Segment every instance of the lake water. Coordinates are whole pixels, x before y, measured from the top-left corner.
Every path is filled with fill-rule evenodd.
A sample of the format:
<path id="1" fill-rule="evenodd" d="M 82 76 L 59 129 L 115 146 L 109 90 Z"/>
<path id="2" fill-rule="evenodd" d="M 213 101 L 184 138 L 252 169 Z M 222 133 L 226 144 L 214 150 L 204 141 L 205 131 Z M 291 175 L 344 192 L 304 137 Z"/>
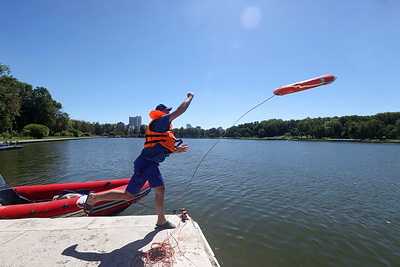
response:
<path id="1" fill-rule="evenodd" d="M 167 185 L 166 208 L 169 212 L 184 206 L 192 218 L 199 223 L 221 266 L 400 266 L 400 144 L 390 144 L 237 140 L 221 140 L 205 159 L 187 188 L 197 165 L 216 140 L 186 139 L 190 152 L 170 156 L 160 167 Z M 132 175 L 133 161 L 140 152 L 143 144 L 143 139 L 100 138 L 84 140 L 28 144 L 19 150 L 0 151 L 0 172 L 10 186 L 38 184 L 128 178 Z M 133 205 L 121 215 L 154 214 L 153 191 L 142 203 Z"/>

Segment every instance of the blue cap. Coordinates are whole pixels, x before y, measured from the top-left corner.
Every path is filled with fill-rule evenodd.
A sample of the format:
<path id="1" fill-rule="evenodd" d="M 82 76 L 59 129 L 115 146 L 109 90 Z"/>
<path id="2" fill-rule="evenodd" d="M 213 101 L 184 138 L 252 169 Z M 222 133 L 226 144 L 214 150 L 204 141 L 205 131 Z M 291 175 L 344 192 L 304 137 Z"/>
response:
<path id="1" fill-rule="evenodd" d="M 172 109 L 170 106 L 169 108 L 167 107 L 163 104 L 159 104 L 156 108 L 156 110 L 163 111 L 161 110 L 165 110 L 165 109 L 170 111 Z"/>

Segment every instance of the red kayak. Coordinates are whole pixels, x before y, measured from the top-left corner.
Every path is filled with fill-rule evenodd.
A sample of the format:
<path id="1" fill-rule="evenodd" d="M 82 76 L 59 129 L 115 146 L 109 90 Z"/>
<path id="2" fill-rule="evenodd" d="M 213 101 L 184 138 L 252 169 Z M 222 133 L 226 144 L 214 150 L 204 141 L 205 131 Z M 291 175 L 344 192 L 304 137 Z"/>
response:
<path id="1" fill-rule="evenodd" d="M 0 176 L 0 219 L 40 218 L 57 217 L 68 217 L 87 216 L 83 211 L 84 201 L 89 192 L 102 192 L 114 189 L 120 189 L 125 188 L 130 179 L 124 179 L 104 181 L 41 185 L 9 187 Z M 147 182 L 138 194 L 132 200 L 121 200 L 100 202 L 95 205 L 93 211 L 90 216 L 109 215 L 114 215 L 121 212 L 132 204 L 138 201 L 150 193 L 150 187 Z"/>

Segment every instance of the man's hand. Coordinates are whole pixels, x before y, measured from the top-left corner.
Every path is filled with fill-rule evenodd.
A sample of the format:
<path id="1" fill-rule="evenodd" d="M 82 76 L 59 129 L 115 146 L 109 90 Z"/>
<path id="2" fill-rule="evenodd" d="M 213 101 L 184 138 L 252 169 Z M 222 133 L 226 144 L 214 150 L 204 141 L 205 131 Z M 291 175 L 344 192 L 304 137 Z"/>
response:
<path id="1" fill-rule="evenodd" d="M 187 99 L 184 100 L 177 109 L 170 114 L 170 122 L 171 122 L 186 111 L 190 104 L 194 96 L 194 94 L 193 92 L 189 92 L 188 94 L 187 92 Z"/>
<path id="2" fill-rule="evenodd" d="M 184 145 L 181 145 L 175 148 L 174 153 L 178 153 L 187 152 L 188 150 L 188 145 L 186 144 L 182 144 Z"/>

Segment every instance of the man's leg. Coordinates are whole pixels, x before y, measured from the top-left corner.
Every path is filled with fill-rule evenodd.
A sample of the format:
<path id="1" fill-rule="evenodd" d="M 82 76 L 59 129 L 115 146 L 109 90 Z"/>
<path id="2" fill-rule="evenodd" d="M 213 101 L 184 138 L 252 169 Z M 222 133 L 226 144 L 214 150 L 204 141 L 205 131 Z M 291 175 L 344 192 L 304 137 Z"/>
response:
<path id="1" fill-rule="evenodd" d="M 136 196 L 130 192 L 138 193 L 146 181 L 146 180 L 138 174 L 142 172 L 146 165 L 142 158 L 138 157 L 134 163 L 134 172 L 126 188 L 124 189 L 116 189 L 104 192 L 98 193 L 93 193 L 88 195 L 87 204 L 92 205 L 92 206 L 98 202 L 104 201 L 117 200 L 130 200 Z"/>
<path id="2" fill-rule="evenodd" d="M 89 205 L 93 205 L 97 203 L 97 202 L 115 200 L 129 200 L 135 197 L 135 195 L 131 193 L 124 189 L 115 189 L 105 192 L 97 193 L 93 193 L 89 194 L 87 202 Z"/>
<path id="3" fill-rule="evenodd" d="M 157 218 L 157 223 L 158 225 L 162 225 L 166 223 L 167 221 L 165 216 L 164 205 L 165 186 L 163 185 L 154 188 L 155 192 L 155 205 L 157 210 L 158 220 Z"/>

